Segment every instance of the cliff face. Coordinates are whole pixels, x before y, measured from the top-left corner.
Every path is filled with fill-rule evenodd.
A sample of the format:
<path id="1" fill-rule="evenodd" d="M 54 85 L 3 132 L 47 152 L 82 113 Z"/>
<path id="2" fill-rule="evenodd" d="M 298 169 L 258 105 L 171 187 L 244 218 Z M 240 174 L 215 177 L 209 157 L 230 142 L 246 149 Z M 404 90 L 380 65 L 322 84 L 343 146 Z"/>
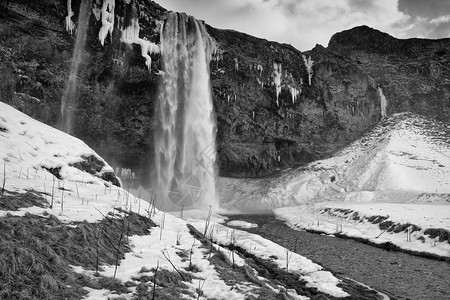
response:
<path id="1" fill-rule="evenodd" d="M 228 175 L 256 176 L 264 175 L 283 168 L 311 161 L 332 152 L 357 137 L 380 119 L 380 106 L 375 82 L 348 59 L 318 46 L 308 53 L 302 53 L 290 46 L 255 38 L 241 33 L 210 28 L 211 35 L 218 41 L 223 52 L 223 59 L 211 65 L 212 81 L 218 121 L 218 148 L 222 173 Z M 314 62 L 311 85 L 302 55 L 307 59 L 311 57 Z M 279 93 L 277 97 L 277 73 L 279 73 Z"/>
<path id="2" fill-rule="evenodd" d="M 78 103 L 74 110 L 73 134 L 82 139 L 110 162 L 113 166 L 131 169 L 146 182 L 148 178 L 152 150 L 153 108 L 157 96 L 159 56 L 155 55 L 150 70 L 146 67 L 146 60 L 141 54 L 140 45 L 122 43 L 118 26 L 126 27 L 137 17 L 140 21 L 140 35 L 151 41 L 159 41 L 159 31 L 158 24 L 166 10 L 152 2 L 149 6 L 133 1 L 128 4 L 124 1 L 117 1 L 114 11 L 115 23 L 112 35 L 106 36 L 103 47 L 99 40 L 99 31 L 103 24 L 98 10 L 102 8 L 103 0 L 92 0 L 90 13 L 87 20 L 88 24 L 85 47 L 82 55 L 74 93 Z M 0 2 L 0 51 L 0 101 L 11 104 L 30 115 L 50 125 L 61 128 L 61 100 L 68 83 L 76 35 L 68 33 L 65 27 L 65 19 L 68 14 L 67 1 L 47 1 L 35 2 L 17 0 L 13 2 Z M 79 0 L 72 0 L 71 9 L 74 13 L 72 20 L 78 27 Z"/>
<path id="3" fill-rule="evenodd" d="M 439 118 L 448 118 L 448 52 L 448 41 L 408 41 L 407 46 L 390 46 L 396 39 L 380 33 L 380 38 L 369 40 L 378 44 L 370 46 L 361 39 L 365 32 L 344 32 L 334 36 L 327 50 L 319 45 L 310 51 L 302 53 L 289 45 L 271 42 L 233 31 L 208 28 L 209 33 L 218 42 L 219 50 L 210 66 L 213 95 L 218 127 L 217 142 L 220 174 L 232 176 L 263 176 L 325 156 L 358 137 L 381 119 L 380 96 L 377 89 L 380 84 L 388 100 L 388 114 L 404 110 L 423 111 Z M 121 42 L 121 29 L 138 18 L 141 29 L 139 35 L 154 43 L 159 43 L 159 28 L 164 17 L 165 9 L 150 1 L 115 1 L 115 23 L 112 35 L 107 35 L 103 47 L 98 38 L 102 23 L 97 14 L 105 0 L 93 0 L 86 41 L 76 87 L 78 104 L 74 109 L 74 135 L 81 138 L 114 166 L 131 169 L 146 183 L 150 174 L 153 146 L 153 106 L 157 100 L 160 64 L 159 54 L 151 54 L 152 62 L 149 70 L 139 45 Z M 64 30 L 68 3 L 52 0 L 31 3 L 24 1 L 3 2 L 0 13 L 0 101 L 10 103 L 36 118 L 54 126 L 60 125 L 60 102 L 68 80 L 75 37 Z M 311 85 L 303 56 L 314 60 Z M 77 23 L 80 1 L 72 0 L 73 22 Z M 419 49 L 412 52 L 404 49 Z"/>
<path id="4" fill-rule="evenodd" d="M 450 39 L 429 40 L 423 39 L 413 39 L 401 40 L 366 26 L 361 26 L 334 35 L 330 40 L 328 49 L 341 53 L 350 59 L 380 84 L 388 101 L 388 114 L 404 111 L 410 111 L 448 122 L 450 117 Z"/>

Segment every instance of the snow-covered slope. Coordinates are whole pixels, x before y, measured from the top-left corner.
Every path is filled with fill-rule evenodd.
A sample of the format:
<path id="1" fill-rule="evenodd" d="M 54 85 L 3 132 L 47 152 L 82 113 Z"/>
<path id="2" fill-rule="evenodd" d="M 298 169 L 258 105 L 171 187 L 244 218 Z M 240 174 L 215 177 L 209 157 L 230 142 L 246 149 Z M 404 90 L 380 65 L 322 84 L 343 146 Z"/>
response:
<path id="1" fill-rule="evenodd" d="M 383 120 L 371 131 L 332 157 L 324 160 L 317 161 L 299 169 L 290 171 L 276 178 L 246 181 L 231 179 L 222 179 L 223 206 L 231 210 L 248 210 L 252 207 L 265 209 L 323 201 L 367 201 L 409 203 L 448 203 L 450 199 L 450 125 L 437 122 L 411 113 L 402 113 Z"/>
<path id="2" fill-rule="evenodd" d="M 148 282 L 157 275 L 153 268 L 175 273 L 174 268 L 190 273 L 191 280 L 184 282 L 186 289 L 185 299 L 244 299 L 251 295 L 258 295 L 264 287 L 274 294 L 283 293 L 290 299 L 310 299 L 259 276 L 260 285 L 245 281 L 231 283 L 221 277 L 220 272 L 208 258 L 210 250 L 192 236 L 185 220 L 159 211 L 146 202 L 133 196 L 121 188 L 101 178 L 112 171 L 111 167 L 83 142 L 60 131 L 36 121 L 0 101 L 0 188 L 4 190 L 0 196 L 0 218 L 3 224 L 9 220 L 17 222 L 17 217 L 24 216 L 24 222 L 30 218 L 44 221 L 53 220 L 62 231 L 113 220 L 125 220 L 126 216 L 135 213 L 152 219 L 156 225 L 145 235 L 126 236 L 129 247 L 116 271 L 115 265 L 103 265 L 96 277 L 95 270 L 84 269 L 78 265 L 72 265 L 73 270 L 93 282 L 100 277 L 115 278 L 132 285 L 129 290 L 121 295 L 122 299 L 130 299 L 139 292 L 136 287 L 144 276 Z M 286 249 L 256 235 L 230 229 L 218 224 L 220 220 L 212 218 L 208 238 L 226 247 L 211 246 L 216 252 L 222 252 L 225 257 L 233 257 L 234 265 L 245 266 L 247 271 L 256 273 L 237 252 L 232 252 L 226 248 L 231 243 L 266 260 L 270 260 L 281 269 L 290 261 L 289 272 L 299 274 L 305 284 L 324 293 L 342 297 L 348 295 L 343 289 L 337 286 L 341 281 L 319 265 L 293 252 L 286 258 Z M 8 201 L 18 201 L 27 192 L 43 197 L 46 202 L 33 206 L 10 207 Z M 84 288 L 89 292 L 86 299 L 111 299 L 119 297 L 118 293 L 107 289 Z M 194 227 L 203 232 L 205 221 L 184 212 L 184 216 Z M 54 273 L 47 276 L 37 276 L 33 281 L 40 288 Z M 58 242 L 46 245 L 46 253 L 54 253 L 51 247 L 65 243 L 62 238 Z M 9 244 L 20 243 L 19 239 L 25 235 L 19 236 L 13 239 L 1 241 Z M 16 280 L 14 272 L 7 271 L 8 279 L 11 283 Z M 105 240 L 103 229 L 95 235 L 97 239 Z M 47 241 L 41 239 L 42 232 L 38 232 L 37 240 L 40 246 Z M 141 284 L 140 288 L 148 289 L 150 285 Z M 121 238 L 115 241 L 120 249 Z M 191 264 L 197 268 L 189 272 Z M 57 293 L 59 288 L 54 288 L 51 293 Z M 15 231 L 3 229 L 8 234 Z M 81 242 L 88 240 L 85 234 Z M 3 264 L 1 271 L 9 267 Z M 96 250 L 86 249 L 90 254 Z M 4 258 L 0 250 L 0 260 Z"/>
<path id="3" fill-rule="evenodd" d="M 5 103 L 0 102 L 0 151 L 2 162 L 6 162 L 7 178 L 33 177 L 50 172 L 59 179 L 64 179 L 74 181 L 82 181 L 86 175 L 86 171 L 99 178 L 106 178 L 113 179 L 113 183 L 117 181 L 114 175 L 113 170 L 97 153 L 80 140 L 72 136 L 64 134 L 60 131 L 54 128 L 39 122 L 20 112 Z M 9 179 L 6 183 L 11 183 Z"/>

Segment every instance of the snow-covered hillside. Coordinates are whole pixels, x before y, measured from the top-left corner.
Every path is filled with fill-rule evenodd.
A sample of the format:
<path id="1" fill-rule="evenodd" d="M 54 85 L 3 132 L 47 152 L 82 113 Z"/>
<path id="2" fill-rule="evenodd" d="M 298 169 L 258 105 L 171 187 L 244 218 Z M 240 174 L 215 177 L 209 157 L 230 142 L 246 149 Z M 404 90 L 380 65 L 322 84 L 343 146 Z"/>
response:
<path id="1" fill-rule="evenodd" d="M 0 240 L 0 276 L 15 285 L 2 285 L 1 298 L 6 293 L 8 297 L 65 298 L 76 285 L 88 292 L 87 299 L 112 299 L 120 296 L 124 299 L 135 299 L 140 295 L 169 293 L 174 300 L 180 297 L 187 299 L 243 299 L 263 293 L 270 295 L 284 294 L 289 299 L 310 299 L 259 275 L 236 248 L 275 264 L 281 270 L 289 264 L 289 272 L 299 275 L 304 289 L 341 297 L 348 295 L 339 285 L 341 281 L 310 260 L 258 236 L 237 230 L 232 230 L 218 223 L 222 219 L 213 217 L 207 231 L 205 219 L 195 217 L 195 212 L 184 212 L 185 220 L 159 211 L 146 202 L 137 198 L 106 180 L 104 174 L 110 174 L 106 179 L 114 178 L 111 167 L 83 142 L 62 132 L 36 121 L 0 101 L 0 182 L 2 189 L 0 200 Z M 143 234 L 131 236 L 135 220 L 157 224 Z M 187 221 L 200 232 L 206 232 L 211 245 L 196 239 L 187 225 Z M 171 284 L 178 282 L 176 288 L 164 286 L 164 280 L 169 280 Z M 28 266 L 23 257 L 32 256 L 32 267 Z M 224 266 L 231 263 L 227 269 L 232 275 L 223 273 Z M 22 282 L 28 276 L 33 279 L 33 283 Z M 52 267 L 45 267 L 50 258 L 53 262 Z M 82 246 L 79 253 L 73 253 L 78 245 Z M 54 272 L 73 272 L 70 276 L 65 273 L 59 275 Z M 13 289 L 23 284 L 24 290 Z M 31 197 L 36 202 L 23 201 Z M 73 238 L 75 243 L 64 245 Z"/>
<path id="2" fill-rule="evenodd" d="M 397 247 L 417 253 L 426 253 L 446 257 L 450 255 L 450 125 L 438 122 L 411 113 L 401 113 L 383 120 L 372 130 L 359 139 L 330 158 L 314 162 L 300 169 L 289 171 L 278 177 L 261 179 L 250 179 L 240 180 L 226 178 L 222 179 L 222 206 L 233 212 L 249 212 L 274 210 L 276 216 L 285 221 L 294 228 L 364 239 L 376 244 L 382 244 L 388 247 Z"/>
<path id="3" fill-rule="evenodd" d="M 401 113 L 385 119 L 364 136 L 330 158 L 317 161 L 299 169 L 290 171 L 276 178 L 246 180 L 222 179 L 223 206 L 231 210 L 251 210 L 252 206 L 268 210 L 279 207 L 325 201 L 340 201 L 365 202 L 370 201 L 404 203 L 450 203 L 450 125 L 430 120 L 420 116 L 408 113 Z"/>

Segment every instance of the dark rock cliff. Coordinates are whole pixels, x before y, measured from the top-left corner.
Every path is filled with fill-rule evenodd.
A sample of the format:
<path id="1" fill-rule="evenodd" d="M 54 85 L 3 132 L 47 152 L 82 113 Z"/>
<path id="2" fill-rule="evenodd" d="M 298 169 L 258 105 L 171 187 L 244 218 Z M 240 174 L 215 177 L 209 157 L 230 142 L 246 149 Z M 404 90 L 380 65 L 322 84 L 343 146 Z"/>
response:
<path id="1" fill-rule="evenodd" d="M 380 84 L 388 99 L 388 112 L 392 113 L 404 110 L 423 111 L 437 118 L 448 118 L 448 77 L 450 72 L 444 62 L 448 61 L 448 40 L 434 41 L 412 40 L 405 46 L 401 41 L 368 28 L 336 34 L 327 49 L 319 45 L 304 54 L 291 46 L 257 38 L 238 32 L 207 27 L 210 34 L 218 43 L 219 51 L 210 65 L 213 96 L 218 125 L 217 142 L 220 174 L 230 176 L 263 176 L 328 155 L 359 136 L 381 119 L 380 98 L 376 89 Z M 153 106 L 157 100 L 160 63 L 159 55 L 155 54 L 149 71 L 138 45 L 127 45 L 120 42 L 120 30 L 114 29 L 112 37 L 108 36 L 103 47 L 97 38 L 101 23 L 92 13 L 89 18 L 87 40 L 76 87 L 78 102 L 75 112 L 74 135 L 82 139 L 114 166 L 132 169 L 143 182 L 148 182 L 152 160 Z M 68 78 L 75 37 L 64 31 L 64 20 L 67 14 L 66 1 L 49 0 L 37 2 L 19 1 L 0 3 L 0 100 L 11 104 L 45 123 L 58 127 L 60 123 L 60 103 Z M 164 17 L 165 9 L 150 1 L 117 1 L 115 9 L 116 27 L 121 22 L 127 23 L 134 17 L 139 17 L 141 36 L 159 44 L 159 27 Z M 311 85 L 302 55 L 314 61 Z M 77 22 L 80 0 L 72 0 L 73 22 Z M 101 6 L 103 0 L 92 0 L 94 8 Z M 380 37 L 364 40 L 368 33 Z"/>
<path id="2" fill-rule="evenodd" d="M 410 111 L 438 119 L 446 122 L 450 121 L 450 39 L 429 40 L 416 38 L 401 40 L 366 26 L 361 26 L 333 35 L 329 43 L 328 49 L 341 53 L 350 59 L 380 84 L 388 100 L 388 114 L 404 111 Z"/>

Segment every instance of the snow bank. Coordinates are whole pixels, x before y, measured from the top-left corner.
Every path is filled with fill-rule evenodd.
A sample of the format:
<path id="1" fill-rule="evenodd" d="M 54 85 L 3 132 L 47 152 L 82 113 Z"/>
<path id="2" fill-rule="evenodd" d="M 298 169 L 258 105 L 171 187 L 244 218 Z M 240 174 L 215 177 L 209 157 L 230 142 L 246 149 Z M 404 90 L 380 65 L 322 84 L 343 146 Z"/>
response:
<path id="1" fill-rule="evenodd" d="M 287 257 L 285 248 L 271 241 L 265 239 L 258 235 L 234 229 L 232 230 L 220 224 L 213 224 L 213 229 L 211 237 L 213 241 L 222 245 L 236 245 L 250 253 L 264 259 L 272 259 L 281 268 L 286 268 L 286 259 L 289 259 L 289 272 L 297 274 L 307 281 L 309 286 L 317 288 L 319 291 L 327 293 L 336 297 L 345 297 L 349 295 L 336 285 L 341 282 L 328 271 L 323 271 L 321 266 L 302 256 L 288 251 L 289 258 Z M 202 232 L 205 226 L 204 221 L 198 221 L 190 223 L 198 230 Z"/>
<path id="2" fill-rule="evenodd" d="M 286 207 L 274 210 L 276 217 L 286 221 L 288 225 L 295 229 L 305 229 L 328 234 L 336 234 L 365 239 L 377 244 L 389 242 L 403 249 L 428 253 L 440 256 L 450 257 L 450 244 L 446 239 L 440 242 L 438 238 L 433 238 L 426 234 L 430 228 L 439 229 L 450 231 L 450 205 L 442 205 L 405 204 L 387 203 L 333 203 L 325 202 L 307 206 Z M 387 227 L 392 221 L 391 230 L 379 227 L 380 221 L 386 221 Z M 375 223 L 376 217 L 382 217 Z M 401 230 L 394 230 L 401 227 Z"/>
<path id="3" fill-rule="evenodd" d="M 48 174 L 50 179 L 52 175 L 47 170 L 60 169 L 58 176 L 62 179 L 67 179 L 73 181 L 92 180 L 96 180 L 84 172 L 72 166 L 86 161 L 86 157 L 94 157 L 98 164 L 103 164 L 102 169 L 95 175 L 99 177 L 106 172 L 113 173 L 113 169 L 94 151 L 83 142 L 75 137 L 65 134 L 54 128 L 41 123 L 18 111 L 4 103 L 0 102 L 0 154 L 2 159 L 6 162 L 7 179 L 7 184 L 12 182 L 25 176 L 36 178 L 44 174 Z"/>
<path id="4" fill-rule="evenodd" d="M 331 158 L 314 162 L 298 169 L 289 171 L 275 178 L 259 179 L 239 179 L 223 178 L 219 179 L 221 194 L 221 206 L 232 211 L 251 211 L 256 208 L 262 211 L 281 207 L 327 201 L 336 201 L 406 203 L 448 203 L 450 196 L 450 126 L 409 113 L 402 113 L 385 119 L 372 130 Z"/>
<path id="5" fill-rule="evenodd" d="M 228 226 L 244 228 L 254 228 L 258 227 L 258 225 L 253 223 L 249 223 L 244 221 L 236 220 L 234 220 L 227 223 Z"/>

